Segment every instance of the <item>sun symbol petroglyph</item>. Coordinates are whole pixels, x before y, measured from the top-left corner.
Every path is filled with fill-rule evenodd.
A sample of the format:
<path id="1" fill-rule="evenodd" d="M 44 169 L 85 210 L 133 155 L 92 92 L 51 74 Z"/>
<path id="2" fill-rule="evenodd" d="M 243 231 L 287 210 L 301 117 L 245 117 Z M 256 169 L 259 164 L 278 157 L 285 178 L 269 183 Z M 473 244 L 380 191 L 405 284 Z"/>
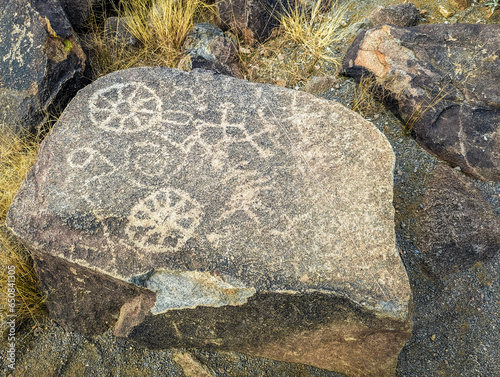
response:
<path id="1" fill-rule="evenodd" d="M 201 205 L 186 192 L 176 189 L 169 189 L 155 192 L 151 194 L 136 204 L 132 209 L 128 218 L 129 222 L 126 228 L 126 232 L 129 236 L 131 241 L 137 246 L 146 247 L 150 250 L 161 251 L 179 249 L 194 235 L 203 215 L 203 210 Z"/>
<path id="2" fill-rule="evenodd" d="M 139 83 L 128 83 L 126 84 L 116 84 L 98 91 L 91 96 L 89 101 L 90 117 L 91 121 L 99 127 L 108 131 L 121 132 L 133 132 L 142 131 L 154 126 L 160 115 L 162 104 L 161 100 L 154 91 L 143 84 Z"/>

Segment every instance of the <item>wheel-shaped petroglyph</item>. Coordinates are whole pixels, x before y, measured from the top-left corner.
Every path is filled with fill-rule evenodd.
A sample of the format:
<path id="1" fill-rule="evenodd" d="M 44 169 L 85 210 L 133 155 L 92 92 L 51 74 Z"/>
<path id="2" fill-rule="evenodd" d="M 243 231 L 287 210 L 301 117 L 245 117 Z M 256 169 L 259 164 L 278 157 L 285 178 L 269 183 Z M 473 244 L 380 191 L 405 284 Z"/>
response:
<path id="1" fill-rule="evenodd" d="M 164 189 L 151 194 L 136 204 L 132 209 L 128 218 L 129 222 L 126 228 L 126 232 L 134 245 L 158 251 L 167 251 L 181 248 L 194 234 L 201 220 L 203 213 L 202 206 L 186 192 L 176 189 Z"/>
<path id="2" fill-rule="evenodd" d="M 116 84 L 101 90 L 96 91 L 89 99 L 89 111 L 90 120 L 98 127 L 109 131 L 130 133 L 135 132 L 142 131 L 154 126 L 159 119 L 162 106 L 162 101 L 154 91 L 145 85 L 140 83 L 128 83 L 126 84 Z"/>

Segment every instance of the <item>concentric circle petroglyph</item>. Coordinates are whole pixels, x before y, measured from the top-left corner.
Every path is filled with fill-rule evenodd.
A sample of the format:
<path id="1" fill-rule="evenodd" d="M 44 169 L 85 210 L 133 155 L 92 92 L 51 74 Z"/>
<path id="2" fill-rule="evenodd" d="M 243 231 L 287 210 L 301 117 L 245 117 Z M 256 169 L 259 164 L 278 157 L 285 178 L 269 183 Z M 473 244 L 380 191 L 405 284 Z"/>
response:
<path id="1" fill-rule="evenodd" d="M 110 131 L 117 132 L 126 132 L 131 133 L 145 130 L 155 125 L 156 121 L 156 116 L 160 113 L 162 105 L 162 101 L 154 91 L 145 85 L 140 83 L 130 83 L 124 84 L 120 83 L 95 92 L 89 99 L 90 119 L 97 127 Z"/>
<path id="2" fill-rule="evenodd" d="M 164 189 L 153 193 L 137 203 L 132 209 L 128 218 L 129 222 L 126 228 L 126 232 L 135 245 L 146 247 L 150 250 L 164 251 L 167 250 L 177 250 L 183 246 L 189 238 L 193 236 L 200 222 L 204 212 L 202 206 L 186 192 L 176 189 Z"/>

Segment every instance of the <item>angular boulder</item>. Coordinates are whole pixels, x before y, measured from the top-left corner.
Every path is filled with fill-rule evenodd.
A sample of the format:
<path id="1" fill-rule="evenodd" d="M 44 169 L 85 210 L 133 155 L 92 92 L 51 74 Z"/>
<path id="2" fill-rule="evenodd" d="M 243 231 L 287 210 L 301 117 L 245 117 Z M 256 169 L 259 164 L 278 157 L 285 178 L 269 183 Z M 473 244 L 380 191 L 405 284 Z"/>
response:
<path id="1" fill-rule="evenodd" d="M 236 45 L 216 26 L 209 23 L 198 23 L 193 26 L 187 36 L 182 48 L 186 53 L 179 63 L 177 68 L 190 71 L 197 68 L 209 70 L 239 78 L 243 77 L 239 69 L 237 62 L 237 52 Z"/>
<path id="2" fill-rule="evenodd" d="M 387 140 L 373 125 L 340 104 L 284 88 L 252 83 L 200 69 L 189 73 L 166 68 L 138 68 L 109 74 L 78 92 L 40 148 L 39 157 L 14 200 L 7 219 L 8 226 L 32 250 L 42 289 L 49 294 L 48 308 L 53 318 L 69 329 L 92 335 L 101 331 L 104 325 L 114 326 L 115 335 L 135 339 L 152 347 L 198 347 L 237 351 L 284 361 L 303 363 L 358 376 L 394 375 L 397 355 L 411 332 L 409 301 L 411 295 L 406 273 L 395 247 L 392 194 L 394 154 Z"/>
<path id="3" fill-rule="evenodd" d="M 0 85 L 0 129 L 7 126 L 17 132 L 23 129 L 33 131 L 39 127 L 49 111 L 61 109 L 84 83 L 83 78 L 86 57 L 59 3 L 55 0 L 0 0 L 1 13 L 0 18 Z"/>
<path id="4" fill-rule="evenodd" d="M 382 89 L 382 98 L 403 121 L 417 142 L 430 152 L 454 167 L 458 166 L 469 175 L 485 181 L 500 181 L 500 76 L 500 25 L 459 24 L 443 25 L 421 25 L 410 28 L 403 28 L 387 25 L 382 25 L 363 32 L 358 36 L 348 50 L 343 65 L 343 71 L 359 80 L 364 75 L 374 75 Z"/>

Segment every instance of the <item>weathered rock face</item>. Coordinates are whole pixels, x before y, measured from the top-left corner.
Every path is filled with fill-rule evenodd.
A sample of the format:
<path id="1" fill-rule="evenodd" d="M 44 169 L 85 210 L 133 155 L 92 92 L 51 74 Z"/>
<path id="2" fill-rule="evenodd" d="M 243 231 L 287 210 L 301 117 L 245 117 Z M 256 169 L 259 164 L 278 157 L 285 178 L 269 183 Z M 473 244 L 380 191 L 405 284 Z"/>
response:
<path id="1" fill-rule="evenodd" d="M 237 63 L 237 52 L 235 44 L 218 28 L 214 25 L 207 23 L 200 23 L 193 26 L 183 45 L 183 49 L 187 54 L 179 63 L 178 68 L 185 70 L 190 70 L 198 68 L 211 70 L 218 73 L 230 75 L 239 78 L 243 78 Z"/>
<path id="2" fill-rule="evenodd" d="M 470 267 L 475 263 L 490 260 L 500 249 L 500 219 L 494 213 L 490 205 L 473 183 L 456 171 L 444 165 L 438 165 L 432 178 L 427 187 L 423 202 L 423 212 L 420 220 L 419 233 L 419 249 L 423 254 L 427 269 L 436 277 Z"/>
<path id="3" fill-rule="evenodd" d="M 347 52 L 343 68 L 346 73 L 359 79 L 364 74 L 374 74 L 386 93 L 384 99 L 405 122 L 413 137 L 430 152 L 454 166 L 458 166 L 469 175 L 484 180 L 500 181 L 500 88 L 497 84 L 500 80 L 500 25 L 481 25 L 457 24 L 453 25 L 420 25 L 413 28 L 401 28 L 384 25 L 374 28 L 360 34 Z"/>
<path id="4" fill-rule="evenodd" d="M 253 43 L 256 41 L 262 41 L 269 37 L 271 30 L 278 25 L 278 17 L 279 13 L 286 2 L 280 2 L 276 0 L 223 0 L 216 3 L 218 17 L 220 27 L 224 30 L 229 30 L 240 35 L 244 39 L 246 43 Z"/>
<path id="5" fill-rule="evenodd" d="M 59 1 L 67 16 L 72 26 L 75 30 L 79 31 L 83 30 L 89 26 L 90 19 L 92 14 L 92 7 L 104 2 L 100 0 L 59 0 Z M 113 2 L 108 0 L 107 3 L 111 3 Z"/>
<path id="6" fill-rule="evenodd" d="M 83 72 L 85 67 L 85 56 L 57 0 L 35 0 L 31 1 L 19 0 L 0 0 L 1 12 L 0 17 L 0 73 L 0 117 L 2 126 L 9 127 L 16 131 L 23 129 L 33 130 L 39 126 L 50 107 L 63 107 L 82 85 Z"/>
<path id="7" fill-rule="evenodd" d="M 395 248 L 392 197 L 394 155 L 385 137 L 369 122 L 337 103 L 278 87 L 256 84 L 198 69 L 189 73 L 163 68 L 139 68 L 110 74 L 81 90 L 65 111 L 43 144 L 37 161 L 15 199 L 8 215 L 8 225 L 34 252 L 42 287 L 51 294 L 48 306 L 54 318 L 70 329 L 96 333 L 91 320 L 115 325 L 114 333 L 155 347 L 186 346 L 234 350 L 285 361 L 304 363 L 360 376 L 393 375 L 397 354 L 410 334 L 408 306 L 410 294 L 406 273 Z M 114 293 L 111 304 L 103 303 L 104 290 Z"/>
<path id="8" fill-rule="evenodd" d="M 128 30 L 127 25 L 127 17 L 109 17 L 105 20 L 104 29 L 104 34 L 106 38 L 107 43 L 113 44 L 117 47 L 132 49 L 138 47 L 139 43 L 138 39 Z"/>
<path id="9" fill-rule="evenodd" d="M 389 24 L 404 27 L 408 27 L 417 25 L 420 17 L 419 11 L 413 3 L 403 3 L 385 7 L 379 6 L 367 17 L 374 25 L 383 24 Z"/>

